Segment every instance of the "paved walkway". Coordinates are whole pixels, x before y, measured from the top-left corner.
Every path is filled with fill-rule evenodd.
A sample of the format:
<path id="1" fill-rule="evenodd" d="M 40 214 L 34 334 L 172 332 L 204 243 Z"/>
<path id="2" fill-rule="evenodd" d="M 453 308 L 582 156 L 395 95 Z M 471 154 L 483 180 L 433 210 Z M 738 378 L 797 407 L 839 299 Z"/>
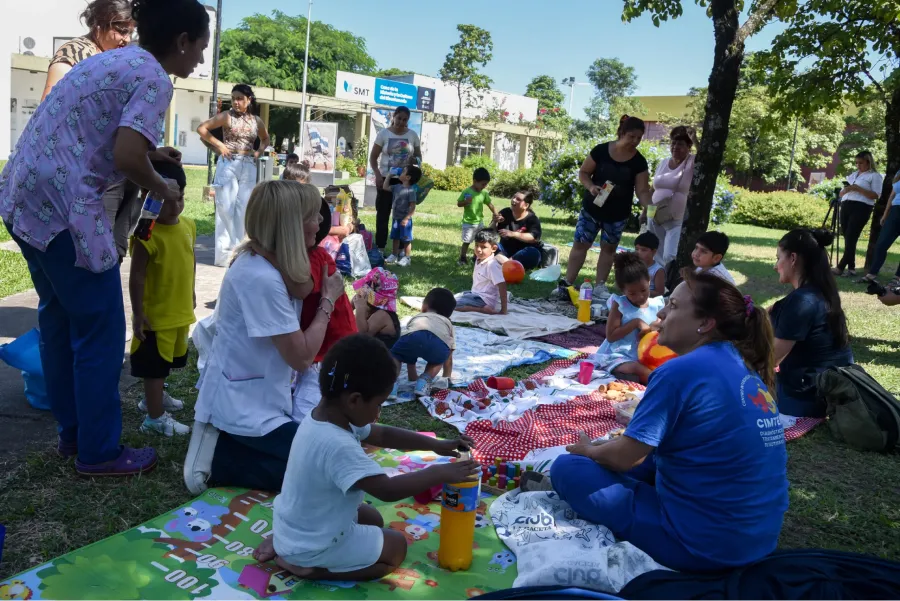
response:
<path id="1" fill-rule="evenodd" d="M 50 412 L 35 410 L 27 402 L 24 396 L 23 382 L 19 372 L 0 362 L 0 464 L 16 460 L 23 456 L 29 447 L 36 444 L 45 445 L 56 439 L 55 423 Z M 214 249 L 212 236 L 199 236 L 197 242 L 196 252 L 197 262 L 196 290 L 197 298 L 196 318 L 201 319 L 212 314 L 225 269 L 213 266 Z M 33 289 L 0 300 L 0 344 L 7 343 L 37 326 L 38 297 Z M 131 306 L 127 292 L 130 260 L 126 259 L 121 268 L 123 284 L 126 317 L 128 325 L 126 351 L 131 338 L 130 320 Z M 124 390 L 136 382 L 124 368 L 120 380 L 120 388 Z"/>

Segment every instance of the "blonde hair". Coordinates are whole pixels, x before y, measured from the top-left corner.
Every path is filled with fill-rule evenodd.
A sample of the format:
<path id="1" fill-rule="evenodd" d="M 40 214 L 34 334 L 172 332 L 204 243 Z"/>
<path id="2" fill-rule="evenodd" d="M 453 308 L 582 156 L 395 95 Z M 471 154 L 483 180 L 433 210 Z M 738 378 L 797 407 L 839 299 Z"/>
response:
<path id="1" fill-rule="evenodd" d="M 858 153 L 855 158 L 864 160 L 868 162 L 869 166 L 869 171 L 877 172 L 877 167 L 873 155 L 870 151 L 866 150 Z"/>
<path id="2" fill-rule="evenodd" d="M 246 239 L 235 248 L 232 262 L 242 253 L 251 251 L 251 240 L 266 251 L 274 255 L 279 267 L 286 276 L 300 285 L 310 280 L 310 266 L 303 231 L 303 223 L 318 212 L 321 201 L 317 189 L 312 185 L 283 180 L 274 180 L 258 184 L 250 195 L 245 216 Z"/>

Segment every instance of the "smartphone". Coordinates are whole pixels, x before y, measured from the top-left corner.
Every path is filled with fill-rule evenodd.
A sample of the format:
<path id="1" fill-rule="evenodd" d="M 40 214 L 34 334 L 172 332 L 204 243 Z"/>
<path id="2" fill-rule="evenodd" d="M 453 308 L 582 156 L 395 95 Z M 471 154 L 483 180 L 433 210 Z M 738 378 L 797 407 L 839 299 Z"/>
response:
<path id="1" fill-rule="evenodd" d="M 850 186 L 851 184 L 849 181 L 845 180 L 841 183 L 846 187 Z"/>

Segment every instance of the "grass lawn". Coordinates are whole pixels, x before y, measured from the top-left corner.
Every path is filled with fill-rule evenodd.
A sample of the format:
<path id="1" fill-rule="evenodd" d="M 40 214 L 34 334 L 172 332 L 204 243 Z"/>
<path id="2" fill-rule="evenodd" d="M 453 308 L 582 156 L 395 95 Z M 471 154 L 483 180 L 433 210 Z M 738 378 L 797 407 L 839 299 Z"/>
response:
<path id="1" fill-rule="evenodd" d="M 150 475 L 128 481 L 93 481 L 76 478 L 72 464 L 54 457 L 51 442 L 0 477 L 0 522 L 7 526 L 7 539 L 0 579 L 138 524 L 191 499 L 182 482 L 182 464 L 188 438 L 166 439 L 140 434 L 136 405 L 141 395 L 139 386 L 129 390 L 123 403 L 125 443 L 135 445 L 153 444 L 160 453 L 160 467 Z M 866 552 L 900 561 L 900 462 L 897 454 L 883 455 L 858 453 L 834 442 L 825 426 L 789 446 L 790 505 L 781 540 L 782 547 L 821 547 Z M 413 263 L 408 269 L 396 269 L 401 279 L 401 295 L 423 295 L 435 285 L 458 291 L 471 286 L 471 269 L 455 266 L 459 243 L 459 213 L 452 193 L 433 192 L 415 215 Z M 900 394 L 900 309 L 886 308 L 845 279 L 841 279 L 842 297 L 848 313 L 856 358 L 892 392 Z M 727 226 L 732 243 L 726 262 L 741 287 L 760 304 L 769 305 L 786 293 L 772 269 L 779 232 L 750 226 Z M 417 402 L 385 408 L 381 415 L 382 422 L 449 436 L 456 432 L 442 422 L 433 420 Z M 212 205 L 199 202 L 199 190 L 205 182 L 205 170 L 190 170 L 188 213 L 196 219 L 200 233 L 212 232 Z M 573 228 L 565 219 L 537 206 L 546 240 L 559 246 L 565 264 Z M 189 421 L 196 394 L 195 356 L 187 368 L 169 378 L 170 393 L 189 404 L 181 419 Z M 532 297 L 546 295 L 550 285 L 528 282 L 513 289 L 514 294 Z M 512 369 L 508 375 L 519 378 L 542 367 Z M 595 253 L 581 275 L 592 277 Z M 900 259 L 896 252 L 888 258 L 887 269 L 892 269 Z M 362 220 L 372 224 L 375 216 L 366 210 Z M 622 243 L 629 246 L 635 236 L 627 235 Z M 403 306 L 401 314 L 411 313 Z"/>

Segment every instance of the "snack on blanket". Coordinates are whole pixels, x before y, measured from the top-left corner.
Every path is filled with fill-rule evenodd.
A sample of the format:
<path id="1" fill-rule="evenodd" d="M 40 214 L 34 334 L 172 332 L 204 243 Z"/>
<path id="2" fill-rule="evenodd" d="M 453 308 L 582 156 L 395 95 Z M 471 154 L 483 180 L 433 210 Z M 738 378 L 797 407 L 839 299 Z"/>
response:
<path id="1" fill-rule="evenodd" d="M 616 414 L 616 421 L 626 427 L 630 422 L 639 403 L 639 401 L 625 401 L 616 404 L 614 407 Z"/>
<path id="2" fill-rule="evenodd" d="M 611 391 L 630 391 L 634 389 L 626 382 L 615 381 L 610 383 L 609 382 L 607 389 Z"/>

